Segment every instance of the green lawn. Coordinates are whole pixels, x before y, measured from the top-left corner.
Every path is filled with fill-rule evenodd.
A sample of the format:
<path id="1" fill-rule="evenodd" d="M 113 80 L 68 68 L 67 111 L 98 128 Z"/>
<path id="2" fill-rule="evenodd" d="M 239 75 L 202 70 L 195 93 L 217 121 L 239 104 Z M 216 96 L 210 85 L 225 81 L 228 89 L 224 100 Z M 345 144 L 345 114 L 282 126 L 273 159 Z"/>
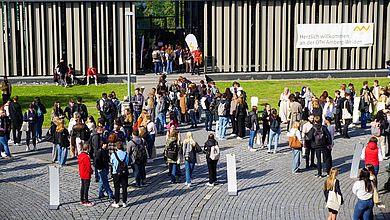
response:
<path id="1" fill-rule="evenodd" d="M 50 118 L 51 108 L 54 101 L 59 100 L 63 109 L 67 105 L 70 98 L 74 98 L 79 96 L 83 97 L 83 101 L 87 105 L 89 113 L 93 115 L 96 119 L 98 117 L 98 113 L 95 107 L 96 101 L 101 97 L 101 93 L 115 91 L 119 99 L 122 100 L 127 93 L 127 84 L 106 84 L 97 86 L 77 86 L 64 88 L 51 85 L 42 85 L 14 86 L 12 95 L 19 95 L 24 111 L 26 110 L 28 105 L 36 96 L 40 97 L 42 101 L 48 109 L 48 114 L 46 114 L 44 126 L 47 127 L 50 125 Z M 334 90 L 338 89 L 342 83 L 353 83 L 356 89 L 360 89 L 363 81 L 368 80 L 370 85 L 372 85 L 374 78 L 370 78 L 366 79 L 362 78 L 357 79 L 339 79 L 293 80 L 276 80 L 254 81 L 240 81 L 241 85 L 247 93 L 248 97 L 255 96 L 259 97 L 259 105 L 268 102 L 274 107 L 276 106 L 281 92 L 282 92 L 284 87 L 289 87 L 291 91 L 300 91 L 302 86 L 310 86 L 315 94 L 319 95 L 326 89 L 332 97 Z M 217 86 L 222 91 L 231 86 L 232 82 L 217 82 Z M 377 78 L 381 85 L 387 85 L 388 79 L 386 78 Z"/>
<path id="2" fill-rule="evenodd" d="M 265 103 L 271 104 L 271 108 L 276 107 L 281 93 L 283 92 L 284 87 L 288 87 L 291 92 L 301 91 L 302 86 L 309 86 L 311 90 L 315 95 L 320 96 L 324 90 L 328 91 L 329 95 L 334 98 L 334 91 L 340 88 L 340 85 L 344 83 L 345 84 L 353 83 L 355 87 L 355 90 L 359 91 L 362 86 L 362 82 L 366 80 L 369 82 L 369 86 L 372 85 L 374 80 L 377 79 L 382 86 L 386 86 L 390 80 L 386 78 L 349 78 L 345 79 L 324 79 L 302 80 L 274 80 L 252 81 L 239 81 L 240 84 L 246 92 L 248 97 L 248 102 L 250 102 L 250 97 L 255 96 L 259 97 L 259 110 L 263 109 L 262 105 Z M 217 87 L 219 88 L 221 92 L 225 90 L 224 88 L 232 86 L 232 82 L 216 82 Z"/>

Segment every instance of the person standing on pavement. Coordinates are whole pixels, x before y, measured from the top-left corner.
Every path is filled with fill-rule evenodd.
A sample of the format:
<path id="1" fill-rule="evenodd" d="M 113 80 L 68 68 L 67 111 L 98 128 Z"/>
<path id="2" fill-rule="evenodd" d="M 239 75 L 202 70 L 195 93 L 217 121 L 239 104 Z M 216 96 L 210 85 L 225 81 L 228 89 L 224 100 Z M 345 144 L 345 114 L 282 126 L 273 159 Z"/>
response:
<path id="1" fill-rule="evenodd" d="M 179 181 L 178 177 L 178 173 L 180 162 L 180 153 L 181 151 L 180 146 L 180 142 L 178 132 L 174 131 L 174 126 L 172 126 L 171 129 L 173 128 L 173 130 L 168 133 L 167 134 L 167 139 L 164 152 L 164 155 L 169 168 L 169 171 L 171 179 L 171 183 L 175 184 Z"/>
<path id="2" fill-rule="evenodd" d="M 34 102 L 34 108 L 37 114 L 36 129 L 36 136 L 38 140 L 38 142 L 41 142 L 42 140 L 42 127 L 44 120 L 44 116 L 47 112 L 46 107 L 42 104 L 40 99 L 39 97 L 35 97 Z"/>
<path id="3" fill-rule="evenodd" d="M 376 177 L 378 175 L 379 169 L 379 165 L 380 161 L 383 161 L 383 155 L 381 151 L 378 147 L 377 145 L 378 139 L 375 137 L 371 137 L 369 140 L 368 144 L 362 149 L 361 158 L 363 160 L 364 160 L 366 167 L 368 163 L 369 164 L 373 165 Z"/>
<path id="4" fill-rule="evenodd" d="M 292 124 L 297 121 L 300 122 L 301 120 L 302 106 L 298 99 L 295 95 L 291 95 L 289 101 L 290 99 L 290 105 L 289 110 L 291 114 L 291 120 L 290 118 L 289 128 L 292 128 Z"/>
<path id="5" fill-rule="evenodd" d="M 30 149 L 30 142 L 32 139 L 33 149 L 35 152 L 36 148 L 36 127 L 37 115 L 34 106 L 34 104 L 30 104 L 28 110 L 24 113 L 23 120 L 23 121 L 28 123 L 28 126 L 26 132 L 26 151 L 29 151 Z"/>
<path id="6" fill-rule="evenodd" d="M 389 124 L 387 118 L 387 114 L 386 114 L 381 110 L 379 111 L 378 111 L 375 117 L 375 121 L 378 125 L 380 130 L 380 135 L 378 136 L 377 137 L 382 155 L 384 160 L 387 160 L 388 158 L 386 155 L 386 141 L 387 131 L 389 127 Z"/>
<path id="7" fill-rule="evenodd" d="M 313 126 L 314 121 L 314 117 L 311 113 L 308 118 L 308 122 L 305 123 L 302 128 L 302 132 L 303 148 L 304 152 L 303 153 L 303 157 L 305 158 L 306 164 L 306 169 L 309 169 L 310 167 L 315 168 L 317 167 L 314 161 L 315 156 L 315 152 L 314 148 L 312 148 L 311 140 L 309 139 L 308 134 L 311 129 Z"/>
<path id="8" fill-rule="evenodd" d="M 327 171 L 328 172 L 330 168 L 329 165 L 330 165 L 327 156 L 326 151 L 328 146 L 332 143 L 331 140 L 331 136 L 328 130 L 325 126 L 321 125 L 321 117 L 319 116 L 315 116 L 314 119 L 314 124 L 312 128 L 310 130 L 307 135 L 308 139 L 311 140 L 311 147 L 314 148 L 317 160 L 317 172 L 318 170 L 316 177 L 318 177 L 322 178 L 322 157 L 325 162 L 325 167 Z"/>
<path id="9" fill-rule="evenodd" d="M 132 98 L 131 101 L 133 104 L 133 108 L 134 116 L 135 120 L 138 120 L 139 115 L 140 116 L 144 102 L 144 97 L 141 92 L 140 94 L 140 89 L 138 88 L 135 89 L 135 94 Z"/>
<path id="10" fill-rule="evenodd" d="M 238 128 L 236 116 L 236 109 L 238 101 L 238 97 L 237 94 L 233 94 L 232 97 L 230 108 L 230 120 L 232 128 L 232 132 L 230 136 L 232 137 L 236 137 L 238 133 Z"/>
<path id="11" fill-rule="evenodd" d="M 73 116 L 73 115 L 76 111 L 77 110 L 73 99 L 72 97 L 69 101 L 69 103 L 67 107 L 65 107 L 64 112 L 65 116 L 68 120 L 69 121 Z"/>
<path id="12" fill-rule="evenodd" d="M 348 128 L 349 126 L 352 122 L 353 109 L 353 105 L 351 100 L 351 96 L 349 93 L 345 93 L 345 101 L 344 99 L 341 106 L 342 112 L 342 118 L 344 122 L 344 127 L 342 133 L 344 137 L 344 138 L 349 139 L 350 137 L 348 133 Z"/>
<path id="13" fill-rule="evenodd" d="M 195 163 L 198 163 L 197 158 L 197 154 L 201 152 L 202 152 L 202 150 L 198 144 L 193 138 L 193 136 L 191 132 L 187 132 L 186 137 L 183 141 L 183 155 L 185 166 L 185 172 L 186 180 L 185 185 L 189 188 L 191 185 L 191 181 L 194 168 L 195 167 Z"/>
<path id="14" fill-rule="evenodd" d="M 342 112 L 341 105 L 343 101 L 343 99 L 340 95 L 340 91 L 338 90 L 336 90 L 335 93 L 334 108 L 334 112 L 335 128 L 336 132 L 340 132 L 338 133 L 342 134 L 342 125 L 341 127 Z"/>
<path id="15" fill-rule="evenodd" d="M 251 152 L 255 152 L 257 150 L 253 148 L 254 144 L 254 140 L 259 129 L 259 122 L 257 110 L 257 106 L 253 106 L 251 111 L 248 116 L 250 120 L 249 121 L 250 125 L 249 123 L 248 127 L 250 130 L 249 139 L 249 143 L 248 148 Z"/>
<path id="16" fill-rule="evenodd" d="M 95 203 L 89 201 L 88 197 L 88 193 L 90 185 L 91 180 L 91 176 L 93 172 L 90 161 L 89 151 L 90 147 L 88 144 L 84 144 L 82 148 L 82 152 L 80 154 L 78 158 L 79 173 L 81 181 L 80 199 L 80 203 L 85 206 L 93 206 L 94 204 Z"/>
<path id="17" fill-rule="evenodd" d="M 76 109 L 75 111 L 79 113 L 81 117 L 81 119 L 85 122 L 87 121 L 88 115 L 88 110 L 85 104 L 82 103 L 82 97 L 77 97 L 77 103 L 75 105 Z"/>
<path id="18" fill-rule="evenodd" d="M 212 99 L 211 91 L 209 90 L 207 90 L 207 94 L 201 98 L 201 106 L 205 115 L 205 127 L 206 131 L 211 131 L 212 129 L 212 123 L 213 119 L 211 110 L 210 105 L 211 104 L 213 100 Z"/>
<path id="19" fill-rule="evenodd" d="M 302 143 L 302 138 L 300 130 L 299 131 L 300 123 L 297 121 L 295 121 L 292 125 L 290 130 L 287 134 L 287 135 L 289 138 L 289 142 L 290 146 L 289 146 L 292 150 L 293 157 L 292 164 L 292 171 L 293 173 L 297 173 L 300 172 L 300 169 L 299 169 L 301 157 L 302 148 L 297 146 L 292 145 L 291 147 L 292 143 L 290 143 L 290 138 L 292 138 L 296 137 L 297 140 L 301 143 Z"/>
<path id="20" fill-rule="evenodd" d="M 128 142 L 127 147 L 127 152 L 131 160 L 131 166 L 132 166 L 136 184 L 137 188 L 145 185 L 146 173 L 145 167 L 147 162 L 148 154 L 146 148 L 146 141 L 142 138 L 141 138 L 139 134 L 139 130 L 134 130 L 132 136 L 133 134 L 133 138 Z"/>
<path id="21" fill-rule="evenodd" d="M 324 183 L 324 187 L 323 192 L 324 192 L 325 200 L 326 204 L 328 202 L 329 194 L 330 191 L 334 191 L 337 194 L 341 196 L 341 204 L 345 203 L 344 202 L 343 197 L 341 190 L 339 181 L 337 178 L 337 176 L 339 172 L 337 168 L 333 167 L 330 170 L 328 178 L 326 179 Z M 334 210 L 330 208 L 328 208 L 329 213 L 328 220 L 336 220 L 338 212 L 338 210 Z"/>
<path id="22" fill-rule="evenodd" d="M 283 93 L 281 93 L 279 101 L 280 105 L 279 103 L 280 110 L 279 115 L 281 119 L 283 124 L 287 124 L 288 122 L 289 103 L 290 90 L 286 87 L 285 86 Z"/>
<path id="23" fill-rule="evenodd" d="M 157 116 L 156 123 L 157 131 L 159 134 L 163 134 L 166 126 L 166 115 L 167 111 L 169 108 L 169 103 L 164 93 L 157 93 L 157 103 L 156 108 Z"/>
<path id="24" fill-rule="evenodd" d="M 276 154 L 277 152 L 277 150 L 279 138 L 281 131 L 281 125 L 282 121 L 278 114 L 277 115 L 277 110 L 273 108 L 271 111 L 270 120 L 270 133 L 268 143 L 268 151 L 266 152 L 270 153 L 272 152 L 271 149 L 272 144 L 274 141 L 274 148 L 273 153 Z"/>
<path id="25" fill-rule="evenodd" d="M 102 144 L 102 147 L 97 149 L 95 152 L 95 160 L 94 158 L 95 169 L 97 170 L 98 176 L 99 186 L 98 191 L 98 195 L 100 199 L 104 197 L 104 192 L 106 192 L 111 201 L 114 197 L 113 192 L 110 187 L 108 179 L 109 166 L 110 160 L 109 153 L 107 148 L 107 144 Z M 99 131 L 100 130 L 104 129 L 101 127 L 99 127 Z"/>
<path id="26" fill-rule="evenodd" d="M 262 145 L 264 149 L 267 146 L 265 141 L 267 140 L 267 136 L 269 139 L 270 129 L 270 121 L 271 109 L 269 104 L 267 103 L 266 102 L 262 115 L 261 119 L 262 119 L 263 130 L 262 131 Z"/>
<path id="27" fill-rule="evenodd" d="M 372 97 L 373 97 L 371 92 L 367 86 L 366 84 L 365 87 L 362 88 L 360 92 L 361 93 L 360 98 L 359 106 L 359 110 L 361 113 L 361 127 L 362 129 L 366 129 L 367 128 L 366 124 L 367 122 L 370 118 L 370 107 L 371 103 L 373 103 Z"/>
<path id="28" fill-rule="evenodd" d="M 245 125 L 245 119 L 247 115 L 248 107 L 242 95 L 240 95 L 237 100 L 237 104 L 235 114 L 236 119 L 237 123 L 238 135 L 237 139 L 241 140 L 242 139 L 245 137 L 245 130 L 246 132 Z"/>
<path id="29" fill-rule="evenodd" d="M 12 131 L 13 135 L 14 145 L 19 145 L 21 141 L 21 129 L 23 121 L 23 117 L 22 108 L 18 101 L 19 97 L 14 95 L 13 102 L 10 103 L 9 109 L 11 121 Z"/>
<path id="30" fill-rule="evenodd" d="M 6 155 L 7 160 L 8 159 L 11 159 L 11 154 L 8 145 L 8 141 L 6 135 L 7 129 L 7 120 L 8 120 L 4 110 L 2 109 L 0 109 L 0 151 L 1 153 L 3 149 L 3 147 Z"/>
<path id="31" fill-rule="evenodd" d="M 206 154 L 206 159 L 208 168 L 209 182 L 205 184 L 207 185 L 205 186 L 213 187 L 217 182 L 217 165 L 219 157 L 219 148 L 218 143 L 215 139 L 213 134 L 209 134 L 208 136 L 208 140 L 205 142 L 203 150 Z M 211 151 L 218 149 L 216 153 Z M 216 158 L 211 158 L 214 156 Z"/>
<path id="32" fill-rule="evenodd" d="M 122 207 L 127 207 L 127 195 L 128 177 L 129 173 L 128 170 L 129 160 L 129 156 L 125 150 L 124 149 L 123 144 L 119 143 L 118 145 L 117 143 L 117 150 L 112 153 L 111 156 L 110 161 L 112 165 L 112 176 L 114 184 L 114 192 L 115 202 L 110 206 L 114 208 L 119 208 L 120 192 L 120 188 L 122 188 L 122 196 L 123 202 Z"/>
<path id="33" fill-rule="evenodd" d="M 228 125 L 230 109 L 230 102 L 231 101 L 227 100 L 227 95 L 225 92 L 222 96 L 222 99 L 219 100 L 217 108 L 218 118 L 219 118 L 218 129 L 217 133 L 219 138 L 219 140 L 225 140 L 226 130 Z"/>
<path id="34" fill-rule="evenodd" d="M 359 176 L 359 180 L 354 183 L 352 190 L 353 193 L 357 196 L 358 200 L 355 206 L 353 216 L 353 220 L 372 220 L 374 219 L 373 215 L 373 211 L 374 203 L 373 198 L 374 186 L 373 188 L 374 183 L 370 180 L 370 172 L 365 168 L 364 168 L 360 170 Z"/>
<path id="35" fill-rule="evenodd" d="M 68 148 L 70 146 L 69 137 L 69 133 L 67 129 L 65 128 L 63 119 L 59 119 L 57 123 L 57 124 L 54 136 L 54 144 L 55 144 L 57 148 L 58 160 L 57 158 L 58 163 L 60 166 L 64 166 L 66 163 Z"/>

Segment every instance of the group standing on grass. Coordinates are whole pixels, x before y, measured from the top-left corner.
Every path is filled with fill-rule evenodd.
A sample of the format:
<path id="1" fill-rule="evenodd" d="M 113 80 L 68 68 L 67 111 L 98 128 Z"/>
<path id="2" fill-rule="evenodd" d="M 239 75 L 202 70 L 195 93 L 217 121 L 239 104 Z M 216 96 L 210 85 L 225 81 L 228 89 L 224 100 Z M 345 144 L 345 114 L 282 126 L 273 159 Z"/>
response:
<path id="1" fill-rule="evenodd" d="M 70 99 L 68 104 L 64 109 L 57 100 L 51 110 L 51 126 L 45 138 L 42 137 L 42 127 L 44 116 L 48 112 L 38 96 L 23 113 L 18 96 L 14 96 L 12 101 L 7 100 L 0 112 L 0 143 L 3 147 L 7 158 L 12 157 L 7 143 L 12 129 L 13 145 L 21 144 L 21 132 L 26 131 L 26 151 L 36 150 L 36 143 L 42 141 L 52 141 L 52 161 L 66 167 L 68 155 L 72 158 L 78 158 L 81 183 L 80 202 L 86 206 L 94 205 L 87 196 L 92 177 L 99 184 L 98 197 L 102 199 L 106 196 L 113 201 L 112 206 L 118 209 L 122 190 L 122 207 L 127 207 L 127 190 L 129 174 L 128 166 L 132 168 L 135 187 L 145 187 L 147 183 L 146 167 L 153 164 L 156 153 L 155 141 L 157 135 L 167 135 L 163 153 L 172 185 L 181 182 L 181 164 L 185 167 L 185 186 L 191 188 L 194 176 L 196 164 L 201 162 L 200 154 L 205 154 L 208 170 L 209 180 L 206 185 L 211 188 L 217 183 L 217 170 L 220 153 L 219 145 L 229 138 L 234 138 L 241 141 L 248 136 L 248 150 L 253 153 L 266 146 L 268 153 L 278 154 L 282 150 L 278 145 L 279 139 L 286 127 L 289 147 L 292 153 L 292 173 L 299 173 L 313 168 L 317 169 L 316 177 L 324 178 L 323 167 L 328 177 L 324 185 L 324 191 L 329 211 L 329 219 L 335 219 L 342 203 L 341 185 L 337 178 L 338 170 L 332 167 L 332 153 L 335 143 L 335 136 L 340 135 L 345 138 L 350 138 L 348 129 L 353 121 L 356 107 L 361 114 L 361 127 L 365 130 L 367 122 L 371 121 L 371 132 L 373 136 L 363 151 L 361 156 L 372 175 L 367 177 L 366 170 L 362 170 L 358 181 L 354 186 L 353 191 L 359 199 L 355 209 L 354 218 L 370 219 L 373 204 L 382 205 L 373 199 L 377 185 L 376 175 L 380 172 L 379 162 L 389 157 L 390 136 L 389 125 L 390 89 L 380 87 L 377 80 L 370 89 L 365 81 L 359 95 L 352 84 L 342 85 L 333 99 L 326 90 L 318 98 L 309 87 L 303 87 L 300 92 L 292 93 L 286 87 L 280 96 L 279 111 L 266 103 L 263 112 L 259 114 L 257 104 L 248 105 L 246 91 L 235 81 L 230 88 L 219 90 L 214 83 L 201 81 L 197 84 L 183 77 L 179 77 L 170 84 L 166 80 L 166 75 L 161 75 L 157 86 L 144 94 L 142 89 L 136 87 L 134 97 L 125 97 L 121 102 L 117 97 L 115 92 L 104 93 L 95 104 L 100 116 L 96 119 L 88 114 L 88 110 L 81 97 Z M 201 122 L 208 133 L 207 139 L 195 140 L 192 130 L 200 129 Z M 180 127 L 190 125 L 190 130 L 181 138 Z M 305 169 L 301 169 L 301 157 L 305 159 Z M 113 180 L 114 190 L 110 189 L 109 178 Z M 374 178 L 375 186 L 370 185 Z M 228 127 L 232 128 L 229 136 Z"/>

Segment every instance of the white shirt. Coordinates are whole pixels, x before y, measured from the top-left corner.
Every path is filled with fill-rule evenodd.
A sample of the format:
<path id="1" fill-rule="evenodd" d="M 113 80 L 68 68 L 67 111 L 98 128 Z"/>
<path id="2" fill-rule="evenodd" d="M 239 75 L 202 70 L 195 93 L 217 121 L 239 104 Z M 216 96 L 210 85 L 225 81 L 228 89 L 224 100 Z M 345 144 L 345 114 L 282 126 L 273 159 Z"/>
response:
<path id="1" fill-rule="evenodd" d="M 156 133 L 156 129 L 155 125 L 153 121 L 151 121 L 147 123 L 147 130 L 149 133 L 150 134 L 155 134 Z"/>
<path id="2" fill-rule="evenodd" d="M 372 198 L 373 194 L 370 192 L 366 192 L 365 188 L 365 184 L 363 180 L 359 180 L 361 181 L 356 181 L 353 186 L 352 190 L 354 194 L 359 198 L 357 199 L 363 200 L 367 200 Z"/>
<path id="3" fill-rule="evenodd" d="M 289 132 L 287 133 L 287 137 L 291 137 L 295 136 L 297 137 L 299 141 L 303 141 L 302 140 L 301 132 L 297 129 L 295 128 L 291 128 Z"/>

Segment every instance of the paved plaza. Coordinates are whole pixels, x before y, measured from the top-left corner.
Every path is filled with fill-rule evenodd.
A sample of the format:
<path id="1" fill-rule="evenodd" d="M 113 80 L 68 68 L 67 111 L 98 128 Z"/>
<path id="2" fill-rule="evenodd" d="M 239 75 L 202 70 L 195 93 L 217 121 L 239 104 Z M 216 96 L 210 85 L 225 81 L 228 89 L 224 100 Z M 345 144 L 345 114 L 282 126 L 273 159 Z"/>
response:
<path id="1" fill-rule="evenodd" d="M 309 220 L 326 219 L 327 215 L 322 189 L 325 178 L 319 179 L 314 177 L 316 170 L 311 170 L 296 174 L 291 174 L 291 153 L 287 145 L 285 128 L 281 137 L 281 151 L 277 154 L 267 154 L 265 148 L 255 152 L 248 152 L 247 147 L 248 139 L 241 140 L 231 139 L 219 142 L 222 150 L 218 168 L 218 177 L 220 184 L 213 188 L 205 187 L 208 177 L 205 156 L 201 155 L 203 163 L 195 167 L 193 185 L 188 189 L 183 183 L 177 184 L 171 184 L 162 156 L 163 146 L 166 137 L 159 136 L 156 141 L 158 159 L 147 166 L 147 186 L 140 188 L 129 187 L 129 207 L 116 209 L 109 207 L 109 200 L 101 200 L 97 198 L 97 183 L 91 183 L 89 198 L 96 203 L 94 207 L 87 207 L 79 205 L 79 196 L 80 184 L 78 173 L 77 160 L 67 160 L 69 165 L 60 169 L 60 197 L 61 205 L 58 210 L 48 210 L 49 202 L 49 189 L 48 168 L 50 164 L 51 144 L 47 143 L 38 144 L 38 151 L 24 152 L 25 146 L 9 146 L 15 159 L 11 160 L 0 159 L 0 219 L 225 219 L 305 219 Z M 352 186 L 355 180 L 349 178 L 349 171 L 355 144 L 361 142 L 366 142 L 369 136 L 369 130 L 352 129 L 352 138 L 348 140 L 337 138 L 333 153 L 333 164 L 340 169 L 339 177 L 345 202 L 340 211 L 339 219 L 351 219 L 356 200 L 356 196 L 352 194 Z M 236 154 L 237 162 L 238 196 L 229 196 L 227 190 L 226 159 L 225 154 Z M 375 219 L 390 219 L 390 193 L 380 195 L 387 209 L 374 208 Z M 202 146 L 208 133 L 202 129 L 194 132 L 194 137 Z M 390 161 L 385 161 L 381 166 L 381 171 L 379 175 L 379 185 L 381 189 L 387 175 L 384 171 L 385 164 Z M 188 127 L 183 127 L 181 130 L 183 138 Z"/>

